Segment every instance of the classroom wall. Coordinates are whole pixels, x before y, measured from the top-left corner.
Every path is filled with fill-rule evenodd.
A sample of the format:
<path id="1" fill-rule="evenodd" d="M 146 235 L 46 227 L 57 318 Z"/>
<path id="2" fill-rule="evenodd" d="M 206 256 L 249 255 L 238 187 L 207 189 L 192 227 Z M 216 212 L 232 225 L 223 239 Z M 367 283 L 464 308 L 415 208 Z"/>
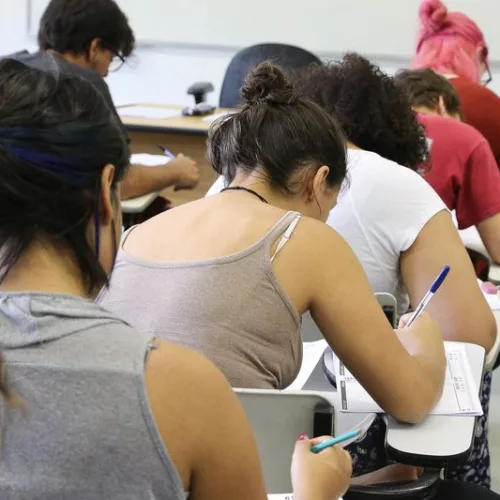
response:
<path id="1" fill-rule="evenodd" d="M 233 54 L 231 50 L 216 50 L 196 48 L 183 48 L 154 47 L 150 48 L 139 48 L 133 58 L 118 72 L 108 77 L 108 83 L 116 103 L 123 104 L 145 101 L 183 105 L 191 103 L 192 98 L 186 95 L 186 90 L 191 83 L 199 81 L 211 81 L 215 87 L 215 92 L 210 95 L 210 101 L 216 104 L 225 70 Z M 26 48 L 35 49 L 36 41 L 27 35 L 27 2 L 20 0 L 0 0 L 0 54 L 6 54 Z M 379 60 L 378 62 L 386 72 L 391 72 L 405 65 L 406 61 L 389 61 Z M 494 79 L 491 88 L 500 94 L 500 66 L 493 67 Z M 491 53 L 496 49 L 491 46 Z"/>

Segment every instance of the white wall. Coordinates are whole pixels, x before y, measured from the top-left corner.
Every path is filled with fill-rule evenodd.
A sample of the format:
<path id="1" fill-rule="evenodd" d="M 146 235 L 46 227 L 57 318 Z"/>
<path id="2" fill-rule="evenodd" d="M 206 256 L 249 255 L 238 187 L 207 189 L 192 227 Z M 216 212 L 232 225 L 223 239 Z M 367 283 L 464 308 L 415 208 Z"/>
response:
<path id="1" fill-rule="evenodd" d="M 189 49 L 159 47 L 155 48 L 139 48 L 133 58 L 118 72 L 109 76 L 108 83 L 116 103 L 123 104 L 144 101 L 182 105 L 192 103 L 192 98 L 186 95 L 187 88 L 191 83 L 199 81 L 211 81 L 215 87 L 215 92 L 211 94 L 210 101 L 216 104 L 225 70 L 233 54 L 231 50 L 210 50 L 197 48 Z M 31 50 L 35 48 L 35 40 L 27 36 L 27 2 L 23 0 L 0 0 L 0 54 L 5 54 L 26 48 Z M 376 61 L 388 72 L 392 72 L 396 69 L 405 65 L 406 61 Z M 491 87 L 500 94 L 500 66 L 493 67 L 494 79 Z M 491 47 L 491 52 L 498 50 L 500 53 L 500 48 Z"/>

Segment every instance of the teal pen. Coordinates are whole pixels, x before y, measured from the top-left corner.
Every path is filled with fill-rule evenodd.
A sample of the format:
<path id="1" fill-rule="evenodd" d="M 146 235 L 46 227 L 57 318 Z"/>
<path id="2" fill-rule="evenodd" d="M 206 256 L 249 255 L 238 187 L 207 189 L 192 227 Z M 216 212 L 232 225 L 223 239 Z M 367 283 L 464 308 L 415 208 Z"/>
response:
<path id="1" fill-rule="evenodd" d="M 351 431 L 331 439 L 332 440 L 325 441 L 319 444 L 315 445 L 311 447 L 311 453 L 318 453 L 328 448 L 350 439 L 356 437 L 360 434 L 360 429 L 355 430 Z"/>

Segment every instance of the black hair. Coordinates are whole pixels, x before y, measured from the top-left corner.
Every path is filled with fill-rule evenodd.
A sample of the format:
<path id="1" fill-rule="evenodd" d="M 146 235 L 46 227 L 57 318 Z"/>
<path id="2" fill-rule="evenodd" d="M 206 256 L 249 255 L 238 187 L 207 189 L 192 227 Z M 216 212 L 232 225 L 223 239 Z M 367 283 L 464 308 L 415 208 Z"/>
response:
<path id="1" fill-rule="evenodd" d="M 442 98 L 447 112 L 462 117 L 461 105 L 459 97 L 453 86 L 447 78 L 428 68 L 424 68 L 413 70 L 401 70 L 396 73 L 394 80 L 397 87 L 406 94 L 412 106 L 422 106 L 431 109 L 436 109 L 438 105 L 440 96 Z"/>
<path id="2" fill-rule="evenodd" d="M 294 76 L 296 85 L 299 90 L 338 119 L 349 141 L 358 147 L 378 154 L 383 157 L 415 170 L 421 168 L 428 155 L 426 138 L 406 97 L 395 85 L 392 78 L 382 72 L 380 68 L 358 54 L 348 52 L 342 60 L 321 66 L 313 66 L 297 71 Z"/>
<path id="3" fill-rule="evenodd" d="M 240 110 L 216 121 L 209 132 L 208 147 L 208 156 L 217 173 L 224 175 L 230 183 L 239 169 L 249 173 L 261 169 L 266 173 L 272 186 L 287 194 L 295 192 L 294 185 L 301 182 L 295 174 L 306 174 L 311 171 L 310 167 L 317 169 L 324 165 L 328 166 L 330 170 L 327 180 L 330 187 L 339 187 L 346 175 L 346 153 L 344 137 L 336 120 L 311 101 L 300 96 L 295 90 L 281 66 L 265 61 L 249 72 L 241 91 L 245 103 Z"/>
<path id="4" fill-rule="evenodd" d="M 114 0 L 51 0 L 41 19 L 38 37 L 38 43 L 41 50 L 47 50 L 51 49 L 62 54 L 68 52 L 78 55 L 88 53 L 92 40 L 99 39 L 101 48 L 106 49 L 123 58 L 128 57 L 133 51 L 135 43 L 134 34 L 125 15 L 120 9 Z"/>
<path id="5" fill-rule="evenodd" d="M 107 283 L 107 277 L 98 260 L 98 243 L 94 249 L 88 240 L 88 224 L 92 217 L 98 219 L 101 177 L 103 168 L 110 163 L 115 167 L 114 186 L 124 177 L 129 161 L 129 149 L 122 130 L 103 98 L 90 82 L 77 76 L 47 73 L 26 66 L 19 62 L 8 59 L 0 62 L 0 266 L 2 280 L 27 249 L 40 238 L 68 248 L 73 253 L 90 293 Z"/>

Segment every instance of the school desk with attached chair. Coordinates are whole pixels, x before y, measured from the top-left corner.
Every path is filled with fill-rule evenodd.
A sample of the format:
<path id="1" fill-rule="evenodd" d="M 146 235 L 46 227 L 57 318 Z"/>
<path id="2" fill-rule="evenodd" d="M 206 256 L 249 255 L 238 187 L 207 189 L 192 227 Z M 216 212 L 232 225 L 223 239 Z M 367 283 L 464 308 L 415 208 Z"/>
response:
<path id="1" fill-rule="evenodd" d="M 216 109 L 213 115 L 201 116 L 182 116 L 182 107 L 174 106 L 140 103 L 132 105 L 119 107 L 118 111 L 131 139 L 131 151 L 135 154 L 142 153 L 159 154 L 159 145 L 164 147 L 175 155 L 182 153 L 196 161 L 200 168 L 200 182 L 194 189 L 176 191 L 172 188 L 165 189 L 161 194 L 166 198 L 171 201 L 174 206 L 198 199 L 203 197 L 215 180 L 217 176 L 206 158 L 206 140 L 209 129 L 214 119 L 230 110 Z M 131 213 L 139 205 L 143 207 L 142 203 L 131 203 L 127 210 Z"/>

